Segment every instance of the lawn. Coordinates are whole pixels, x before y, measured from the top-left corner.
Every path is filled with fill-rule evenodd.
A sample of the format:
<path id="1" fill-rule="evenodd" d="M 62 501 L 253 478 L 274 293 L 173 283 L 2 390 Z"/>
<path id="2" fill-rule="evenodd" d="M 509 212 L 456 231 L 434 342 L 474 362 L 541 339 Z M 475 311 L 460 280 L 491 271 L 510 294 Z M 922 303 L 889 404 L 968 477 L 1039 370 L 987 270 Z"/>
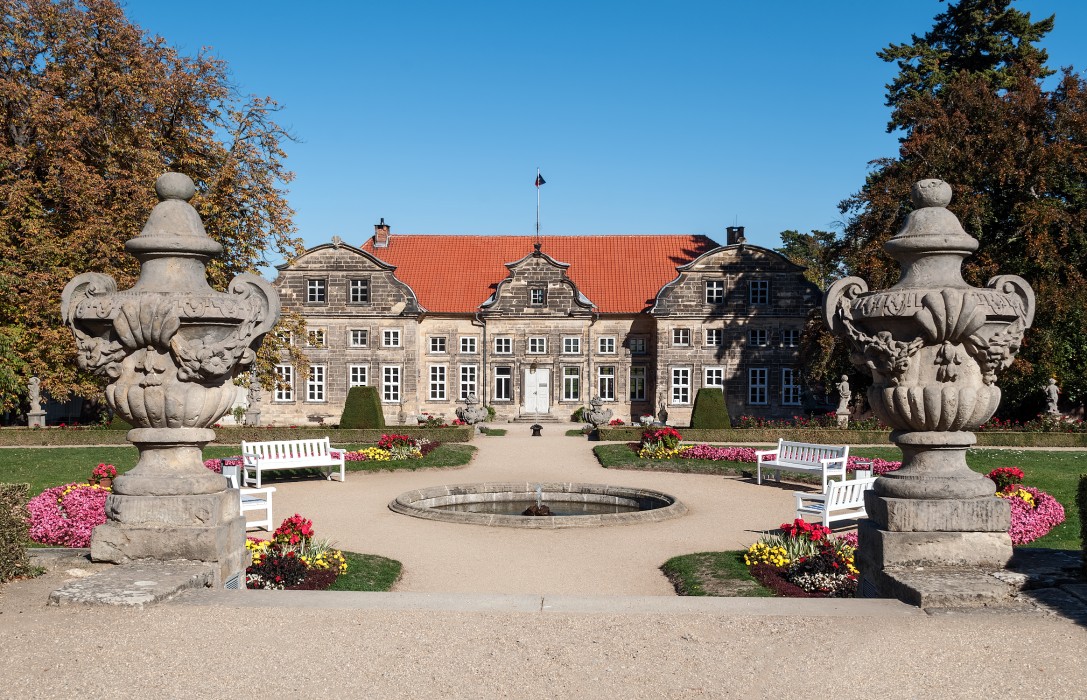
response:
<path id="1" fill-rule="evenodd" d="M 29 483 L 32 497 L 50 487 L 72 482 L 86 481 L 95 465 L 101 462 L 111 463 L 122 473 L 134 467 L 139 454 L 134 446 L 100 446 L 77 448 L 0 448 L 0 483 Z M 382 462 L 370 461 L 346 462 L 347 471 L 380 471 L 404 469 L 410 470 L 462 466 L 470 462 L 477 448 L 463 443 L 444 443 L 421 459 Z M 237 456 L 239 448 L 230 446 L 204 448 L 204 459 Z M 357 450 L 366 445 L 351 445 L 344 449 Z"/>
<path id="2" fill-rule="evenodd" d="M 338 577 L 328 590 L 345 591 L 363 591 L 382 592 L 389 591 L 399 578 L 401 574 L 402 567 L 401 562 L 376 555 L 362 554 L 345 551 L 343 553 L 348 565 L 348 571 Z"/>
<path id="3" fill-rule="evenodd" d="M 1077 549 L 1081 548 L 1080 529 L 1080 515 L 1076 508 L 1075 501 L 1080 475 L 1087 474 L 1087 451 L 1044 451 L 1013 448 L 999 449 L 982 448 L 970 450 L 967 455 L 967 463 L 973 470 L 983 474 L 1001 466 L 1019 466 L 1026 474 L 1025 484 L 1036 487 L 1054 496 L 1065 508 L 1066 520 L 1045 536 L 1025 546 L 1061 549 Z M 754 465 L 750 463 L 686 459 L 656 460 L 641 459 L 623 442 L 595 446 L 594 452 L 604 468 L 667 471 L 732 475 L 754 472 Z M 896 460 L 901 459 L 901 454 L 896 447 L 851 448 L 850 455 Z M 808 484 L 807 475 L 789 475 L 789 479 Z"/>

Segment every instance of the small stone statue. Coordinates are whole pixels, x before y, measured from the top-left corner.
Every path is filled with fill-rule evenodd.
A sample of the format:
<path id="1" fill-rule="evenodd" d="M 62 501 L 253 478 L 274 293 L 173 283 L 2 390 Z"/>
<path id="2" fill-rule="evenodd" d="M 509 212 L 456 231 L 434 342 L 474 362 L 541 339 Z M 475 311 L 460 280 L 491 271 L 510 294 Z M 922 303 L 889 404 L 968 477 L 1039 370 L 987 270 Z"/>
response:
<path id="1" fill-rule="evenodd" d="M 469 425 L 474 425 L 484 420 L 489 413 L 485 407 L 478 405 L 478 399 L 475 393 L 473 392 L 468 394 L 465 400 L 465 407 L 459 407 L 455 409 L 455 413 L 460 420 Z"/>
<path id="2" fill-rule="evenodd" d="M 851 396 L 851 389 L 849 384 L 847 375 L 842 375 L 841 380 L 837 387 L 840 398 L 836 413 L 841 414 L 849 414 L 849 404 Z"/>
<path id="3" fill-rule="evenodd" d="M 40 378 L 33 376 L 29 379 L 28 386 L 28 393 L 31 412 L 37 412 L 42 411 L 40 389 Z"/>
<path id="4" fill-rule="evenodd" d="M 261 409 L 260 405 L 262 388 L 255 372 L 251 374 L 250 381 L 247 392 L 247 408 L 244 417 L 244 424 L 247 426 L 260 426 L 260 421 Z"/>
<path id="5" fill-rule="evenodd" d="M 44 428 L 46 424 L 45 418 L 46 414 L 41 405 L 42 402 L 40 390 L 40 379 L 33 375 L 28 382 L 28 397 L 30 408 L 28 415 L 28 427 L 33 428 Z"/>
<path id="6" fill-rule="evenodd" d="M 598 396 L 594 396 L 590 401 L 590 410 L 584 412 L 584 415 L 594 429 L 609 422 L 613 414 L 612 409 L 603 409 L 603 400 Z"/>
<path id="7" fill-rule="evenodd" d="M 1047 413 L 1058 416 L 1060 415 L 1058 408 L 1058 398 L 1060 391 L 1055 378 L 1050 378 L 1047 384 L 1043 389 L 1046 395 L 1047 409 Z"/>

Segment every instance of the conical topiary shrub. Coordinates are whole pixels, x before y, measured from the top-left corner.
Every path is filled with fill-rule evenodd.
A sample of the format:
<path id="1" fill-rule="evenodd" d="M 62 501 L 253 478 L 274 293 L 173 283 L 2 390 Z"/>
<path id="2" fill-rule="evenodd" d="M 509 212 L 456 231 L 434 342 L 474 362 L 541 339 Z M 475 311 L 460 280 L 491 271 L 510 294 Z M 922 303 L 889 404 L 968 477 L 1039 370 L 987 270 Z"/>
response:
<path id="1" fill-rule="evenodd" d="M 727 408 L 724 395 L 723 387 L 706 387 L 698 390 L 692 412 L 691 423 L 691 428 L 714 429 L 727 429 L 731 427 L 730 417 Z"/>
<path id="2" fill-rule="evenodd" d="M 380 401 L 376 387 L 364 386 L 358 386 L 350 388 L 340 422 L 340 428 L 351 429 L 386 428 L 386 426 Z"/>

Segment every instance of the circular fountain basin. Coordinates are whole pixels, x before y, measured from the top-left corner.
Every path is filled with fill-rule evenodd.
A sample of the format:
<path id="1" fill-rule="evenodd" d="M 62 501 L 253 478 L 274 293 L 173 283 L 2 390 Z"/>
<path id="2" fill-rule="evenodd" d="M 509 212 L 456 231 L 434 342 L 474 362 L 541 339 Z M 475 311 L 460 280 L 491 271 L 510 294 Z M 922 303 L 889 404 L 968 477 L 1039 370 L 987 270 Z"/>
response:
<path id="1" fill-rule="evenodd" d="M 435 520 L 492 526 L 546 529 L 629 524 L 660 521 L 682 516 L 687 512 L 686 507 L 673 496 L 652 490 L 596 484 L 519 482 L 515 483 L 488 483 L 439 486 L 403 493 L 389 504 L 390 510 L 410 516 Z M 538 488 L 542 503 L 550 508 L 553 516 L 526 516 L 519 514 L 536 502 Z"/>

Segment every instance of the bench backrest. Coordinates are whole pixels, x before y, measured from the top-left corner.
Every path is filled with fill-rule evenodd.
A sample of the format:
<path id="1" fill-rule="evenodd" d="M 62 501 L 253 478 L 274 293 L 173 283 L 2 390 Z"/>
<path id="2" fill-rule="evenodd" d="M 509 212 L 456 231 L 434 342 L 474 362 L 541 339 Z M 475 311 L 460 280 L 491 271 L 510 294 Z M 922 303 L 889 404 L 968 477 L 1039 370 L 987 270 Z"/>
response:
<path id="1" fill-rule="evenodd" d="M 257 455 L 260 459 L 271 460 L 297 460 L 311 458 L 328 458 L 330 451 L 330 437 L 315 439 L 293 440 L 283 441 L 249 442 L 242 441 L 241 448 L 243 453 Z"/>
<path id="2" fill-rule="evenodd" d="M 822 459 L 848 457 L 848 446 L 832 446 L 793 442 L 779 440 L 779 448 L 777 461 L 795 463 L 816 466 L 820 466 Z"/>
<path id="3" fill-rule="evenodd" d="M 831 511 L 836 509 L 860 507 L 864 505 L 864 492 L 872 487 L 878 477 L 845 481 L 829 481 L 826 497 L 826 510 Z"/>

